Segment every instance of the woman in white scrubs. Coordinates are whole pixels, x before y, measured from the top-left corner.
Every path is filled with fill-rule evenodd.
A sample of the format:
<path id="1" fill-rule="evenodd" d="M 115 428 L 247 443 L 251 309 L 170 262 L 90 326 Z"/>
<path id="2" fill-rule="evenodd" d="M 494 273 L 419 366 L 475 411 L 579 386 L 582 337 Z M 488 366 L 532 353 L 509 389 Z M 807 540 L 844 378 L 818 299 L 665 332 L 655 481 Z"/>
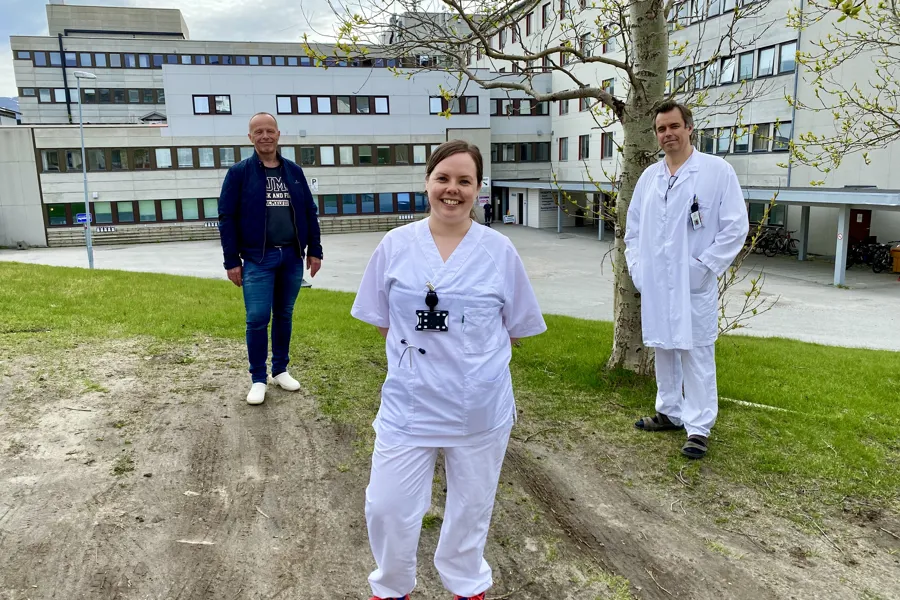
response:
<path id="1" fill-rule="evenodd" d="M 492 229 L 478 225 L 470 217 L 483 178 L 480 149 L 462 140 L 445 142 L 433 152 L 426 166 L 426 190 L 430 207 L 429 217 L 388 232 L 371 257 L 351 312 L 354 317 L 377 327 L 385 338 L 388 372 L 382 390 L 381 405 L 373 425 L 376 435 L 369 486 L 366 491 L 366 515 L 370 544 L 378 568 L 368 576 L 375 600 L 405 599 L 416 585 L 416 555 L 422 519 L 430 507 L 433 474 L 438 450 L 444 449 L 447 484 L 447 497 L 441 534 L 434 562 L 445 587 L 459 600 L 483 600 L 485 591 L 492 585 L 492 571 L 483 556 L 500 472 L 516 411 L 509 369 L 512 340 L 542 333 L 547 329 L 521 260 L 509 239 Z"/>

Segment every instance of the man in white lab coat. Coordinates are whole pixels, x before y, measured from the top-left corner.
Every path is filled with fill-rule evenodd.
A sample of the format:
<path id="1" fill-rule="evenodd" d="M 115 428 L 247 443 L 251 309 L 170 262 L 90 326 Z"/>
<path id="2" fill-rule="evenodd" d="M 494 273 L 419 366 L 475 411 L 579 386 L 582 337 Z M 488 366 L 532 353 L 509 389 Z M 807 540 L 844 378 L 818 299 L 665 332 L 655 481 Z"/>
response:
<path id="1" fill-rule="evenodd" d="M 737 177 L 731 165 L 721 158 L 701 153 L 692 147 L 693 119 L 688 107 L 670 101 L 662 104 L 655 110 L 655 130 L 665 158 L 645 170 L 637 183 L 628 212 L 625 240 L 627 266 L 641 298 L 643 344 L 655 349 L 657 386 L 656 415 L 639 419 L 634 426 L 645 431 L 686 430 L 688 438 L 681 452 L 690 458 L 702 458 L 708 450 L 708 439 L 718 411 L 714 346 L 718 333 L 718 278 L 724 274 L 742 247 L 749 229 L 747 209 Z"/>

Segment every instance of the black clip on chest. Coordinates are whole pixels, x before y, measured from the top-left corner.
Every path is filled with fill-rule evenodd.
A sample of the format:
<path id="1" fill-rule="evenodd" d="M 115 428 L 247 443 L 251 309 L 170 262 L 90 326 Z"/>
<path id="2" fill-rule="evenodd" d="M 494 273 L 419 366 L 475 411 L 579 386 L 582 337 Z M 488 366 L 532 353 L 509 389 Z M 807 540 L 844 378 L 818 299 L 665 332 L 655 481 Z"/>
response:
<path id="1" fill-rule="evenodd" d="M 430 282 L 426 282 L 428 289 L 425 298 L 425 303 L 429 310 L 417 310 L 416 313 L 418 320 L 415 331 L 448 332 L 447 319 L 449 311 L 443 311 L 435 310 L 439 302 L 439 299 L 434 287 Z"/>

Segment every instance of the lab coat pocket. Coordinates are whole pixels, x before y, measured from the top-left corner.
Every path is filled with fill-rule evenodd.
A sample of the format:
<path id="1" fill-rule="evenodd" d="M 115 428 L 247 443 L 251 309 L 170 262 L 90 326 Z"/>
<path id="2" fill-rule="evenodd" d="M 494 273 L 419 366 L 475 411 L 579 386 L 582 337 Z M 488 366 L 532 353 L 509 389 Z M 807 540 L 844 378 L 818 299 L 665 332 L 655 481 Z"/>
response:
<path id="1" fill-rule="evenodd" d="M 701 262 L 692 258 L 689 270 L 690 286 L 690 292 L 698 292 L 703 291 L 709 286 L 709 282 L 712 277 L 712 271 Z"/>
<path id="2" fill-rule="evenodd" d="M 504 424 L 507 420 L 513 418 L 515 409 L 513 399 L 510 370 L 506 368 L 500 376 L 492 380 L 485 380 L 468 377 L 465 384 L 465 395 L 467 414 L 467 429 L 466 433 L 470 435 L 485 431 Z"/>
<path id="3" fill-rule="evenodd" d="M 498 325 L 500 318 L 499 309 L 466 307 L 463 309 L 462 330 L 464 342 L 464 354 L 483 354 L 497 349 L 500 345 L 499 329 Z"/>
<path id="4" fill-rule="evenodd" d="M 414 370 L 397 368 L 389 370 L 388 375 L 382 387 L 381 404 L 378 413 L 379 420 L 396 427 L 405 427 L 409 421 L 413 408 L 412 403 L 415 396 L 415 390 L 417 378 Z"/>

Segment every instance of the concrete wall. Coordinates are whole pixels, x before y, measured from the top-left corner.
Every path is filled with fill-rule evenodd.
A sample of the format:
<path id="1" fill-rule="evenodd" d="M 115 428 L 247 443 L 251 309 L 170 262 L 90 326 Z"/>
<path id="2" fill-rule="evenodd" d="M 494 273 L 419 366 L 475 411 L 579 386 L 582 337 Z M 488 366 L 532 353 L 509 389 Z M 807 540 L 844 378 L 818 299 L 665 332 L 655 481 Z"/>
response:
<path id="1" fill-rule="evenodd" d="M 9 117 L 5 115 L 0 115 L 0 126 L 4 127 L 13 126 L 17 126 L 18 124 L 17 119 Z"/>
<path id="2" fill-rule="evenodd" d="M 59 33 L 65 34 L 65 29 L 76 29 L 102 31 L 156 32 L 183 34 L 184 38 L 189 38 L 189 31 L 180 11 L 176 9 L 159 9 L 120 7 L 81 6 L 48 4 L 46 10 L 50 36 L 55 36 Z"/>
<path id="3" fill-rule="evenodd" d="M 836 252 L 838 218 L 839 210 L 835 208 L 811 207 L 810 212 L 810 237 L 808 249 L 810 253 L 826 256 L 834 256 Z M 883 243 L 900 241 L 900 211 L 873 210 L 872 214 L 870 235 L 876 236 L 879 242 Z M 801 208 L 792 206 L 788 208 L 787 230 L 800 230 Z M 796 232 L 793 237 L 799 237 Z"/>
<path id="4" fill-rule="evenodd" d="M 23 127 L 2 127 L 0 131 L 0 207 L 0 246 L 15 246 L 20 240 L 32 246 L 46 246 L 46 238 L 31 129 Z"/>

